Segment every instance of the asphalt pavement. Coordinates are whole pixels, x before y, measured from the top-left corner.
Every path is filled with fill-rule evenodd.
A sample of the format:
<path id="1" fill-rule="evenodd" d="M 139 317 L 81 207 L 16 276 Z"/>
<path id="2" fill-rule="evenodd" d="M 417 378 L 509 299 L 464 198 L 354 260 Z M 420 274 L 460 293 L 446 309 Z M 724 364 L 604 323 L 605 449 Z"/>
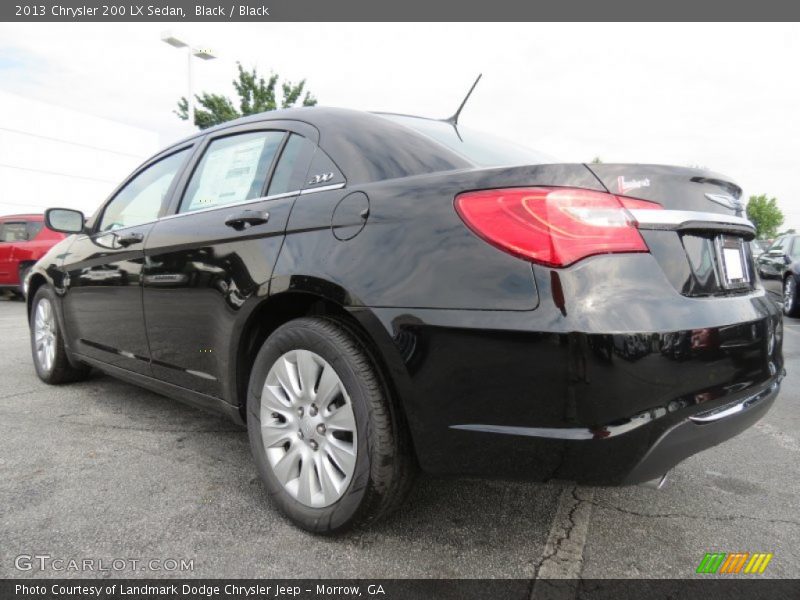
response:
<path id="1" fill-rule="evenodd" d="M 330 539 L 312 536 L 293 527 L 268 502 L 250 456 L 246 432 L 223 419 L 98 373 L 82 383 L 56 387 L 41 383 L 32 367 L 24 303 L 2 298 L 0 302 L 0 577 L 60 577 L 85 576 L 148 577 L 522 578 L 546 577 L 637 578 L 691 577 L 706 552 L 767 552 L 775 554 L 762 577 L 800 577 L 800 369 L 800 320 L 786 321 L 784 351 L 789 372 L 774 408 L 760 423 L 732 440 L 693 457 L 676 467 L 661 490 L 642 487 L 598 488 L 469 479 L 420 478 L 406 506 L 393 518 L 368 530 Z M 93 559 L 95 571 L 71 572 L 69 560 Z M 182 571 L 170 560 L 192 564 Z M 25 559 L 36 554 L 50 559 Z"/>

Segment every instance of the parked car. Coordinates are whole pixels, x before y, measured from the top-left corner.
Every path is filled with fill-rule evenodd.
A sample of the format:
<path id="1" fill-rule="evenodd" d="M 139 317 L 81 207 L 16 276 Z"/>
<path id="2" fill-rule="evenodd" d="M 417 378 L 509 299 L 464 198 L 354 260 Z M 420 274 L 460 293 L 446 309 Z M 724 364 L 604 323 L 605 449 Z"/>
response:
<path id="1" fill-rule="evenodd" d="M 722 175 L 701 170 L 653 165 L 567 164 L 447 121 L 316 107 L 263 113 L 209 129 L 164 150 L 136 169 L 85 224 L 79 211 L 49 209 L 49 226 L 72 234 L 38 262 L 30 279 L 29 312 L 34 366 L 41 380 L 55 385 L 84 377 L 89 366 L 191 404 L 222 412 L 247 427 L 254 461 L 270 497 L 297 525 L 321 534 L 374 522 L 401 504 L 418 466 L 431 473 L 628 484 L 658 479 L 684 458 L 735 435 L 765 415 L 777 394 L 783 373 L 781 313 L 756 280 L 748 242 L 755 236 L 751 223 L 739 216 L 741 189 Z M 668 348 L 683 340 L 678 361 Z"/>
<path id="2" fill-rule="evenodd" d="M 758 271 L 764 286 L 782 305 L 784 314 L 791 317 L 800 317 L 800 302 L 798 298 L 798 282 L 800 278 L 800 235 L 786 235 L 777 239 L 769 249 L 757 259 Z"/>
<path id="3" fill-rule="evenodd" d="M 48 250 L 59 241 L 65 238 L 64 234 L 52 230 L 44 225 L 44 217 L 40 214 L 14 215 L 0 216 L 0 289 L 8 290 L 21 297 L 23 293 L 23 285 L 25 276 L 38 259 L 45 255 Z"/>
<path id="4" fill-rule="evenodd" d="M 766 252 L 771 245 L 769 241 L 760 239 L 755 239 L 750 242 L 751 251 L 754 258 L 757 259 L 765 252 Z"/>

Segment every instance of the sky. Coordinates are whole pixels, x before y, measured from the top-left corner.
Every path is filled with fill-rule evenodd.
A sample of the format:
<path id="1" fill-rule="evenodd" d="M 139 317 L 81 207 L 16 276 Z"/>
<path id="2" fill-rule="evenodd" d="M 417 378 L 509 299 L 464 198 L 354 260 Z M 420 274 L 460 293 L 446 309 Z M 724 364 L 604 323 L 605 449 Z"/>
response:
<path id="1" fill-rule="evenodd" d="M 172 113 L 178 98 L 187 92 L 186 54 L 160 41 L 161 32 L 168 29 L 197 46 L 213 48 L 219 59 L 194 62 L 194 89 L 234 95 L 235 62 L 294 81 L 306 78 L 308 88 L 323 105 L 446 117 L 454 112 L 478 72 L 484 75 L 461 116 L 462 124 L 500 135 L 569 162 L 587 162 L 598 156 L 605 162 L 632 162 L 703 166 L 731 177 L 749 194 L 776 196 L 789 226 L 800 230 L 800 178 L 795 174 L 800 157 L 800 79 L 797 68 L 800 51 L 800 24 L 388 24 L 242 23 L 170 24 L 159 23 L 9 24 L 0 24 L 0 89 L 156 131 L 164 145 L 187 134 L 189 128 Z"/>

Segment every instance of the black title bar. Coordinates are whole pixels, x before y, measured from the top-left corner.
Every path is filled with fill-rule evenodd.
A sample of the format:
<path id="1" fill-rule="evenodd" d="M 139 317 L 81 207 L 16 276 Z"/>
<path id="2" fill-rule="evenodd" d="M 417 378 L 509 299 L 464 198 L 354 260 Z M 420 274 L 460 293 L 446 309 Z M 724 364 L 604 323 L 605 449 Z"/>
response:
<path id="1" fill-rule="evenodd" d="M 1 0 L 0 5 L 0 21 L 38 22 L 152 22 L 165 21 L 190 22 L 213 21 L 252 22 L 276 21 L 311 22 L 342 22 L 431 21 L 435 22 L 568 21 L 794 21 L 800 19 L 800 3 L 783 0 L 761 0 L 757 2 L 727 2 L 704 0 L 643 1 L 639 0 L 549 0 L 435 0 L 252 0 L 124 0 Z"/>

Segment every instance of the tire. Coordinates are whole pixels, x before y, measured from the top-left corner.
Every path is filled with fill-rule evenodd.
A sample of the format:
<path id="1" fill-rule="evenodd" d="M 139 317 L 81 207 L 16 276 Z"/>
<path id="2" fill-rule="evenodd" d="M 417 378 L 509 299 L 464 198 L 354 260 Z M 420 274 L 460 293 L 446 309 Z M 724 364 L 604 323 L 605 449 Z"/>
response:
<path id="1" fill-rule="evenodd" d="M 797 277 L 791 274 L 784 280 L 783 293 L 783 311 L 786 316 L 792 317 L 796 317 L 800 316 L 800 302 L 798 302 L 798 286 Z"/>
<path id="2" fill-rule="evenodd" d="M 54 385 L 78 381 L 84 379 L 88 376 L 90 369 L 86 366 L 75 367 L 70 362 L 64 344 L 64 338 L 55 313 L 56 297 L 50 285 L 43 285 L 37 290 L 31 306 L 30 321 L 30 332 L 32 356 L 35 369 L 40 379 L 48 384 Z"/>
<path id="3" fill-rule="evenodd" d="M 272 500 L 285 515 L 299 527 L 317 534 L 334 534 L 375 522 L 399 507 L 410 489 L 416 469 L 407 428 L 400 412 L 395 406 L 367 348 L 346 324 L 328 318 L 301 318 L 282 325 L 265 341 L 255 360 L 248 389 L 247 423 L 252 452 L 260 475 Z"/>

